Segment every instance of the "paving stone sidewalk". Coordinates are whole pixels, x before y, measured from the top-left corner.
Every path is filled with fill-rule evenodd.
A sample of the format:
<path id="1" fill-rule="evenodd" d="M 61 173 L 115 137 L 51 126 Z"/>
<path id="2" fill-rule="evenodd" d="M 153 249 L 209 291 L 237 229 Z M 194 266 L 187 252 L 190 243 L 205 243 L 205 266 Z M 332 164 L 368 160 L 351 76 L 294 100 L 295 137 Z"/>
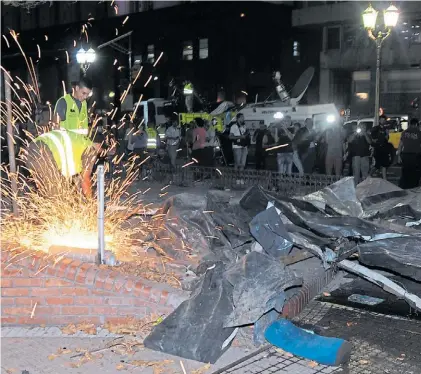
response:
<path id="1" fill-rule="evenodd" d="M 119 340 L 120 335 L 112 334 L 107 329 L 97 328 L 97 335 L 90 335 L 80 332 L 74 335 L 64 335 L 58 327 L 2 327 L 1 332 L 1 352 L 2 360 L 1 364 L 2 374 L 21 374 L 25 369 L 31 374 L 98 374 L 99 370 L 104 374 L 121 372 L 155 374 L 153 366 L 142 368 L 126 364 L 135 361 L 151 361 L 162 363 L 165 359 L 173 362 L 163 366 L 162 374 L 184 374 L 180 364 L 180 358 L 138 347 L 133 355 L 122 354 L 116 349 L 110 349 L 99 352 L 102 357 L 95 357 L 78 367 L 81 357 L 70 358 L 82 349 L 96 350 L 121 341 L 131 343 L 135 338 L 125 337 Z M 256 358 L 223 373 L 260 373 L 264 374 L 271 373 L 308 374 L 327 373 L 337 373 L 334 369 L 319 365 L 284 353 L 273 348 L 255 357 Z M 221 358 L 216 365 L 212 365 L 208 370 L 204 370 L 205 364 L 189 360 L 181 359 L 188 374 L 209 374 L 249 354 L 255 350 L 251 345 L 244 344 L 240 347 L 231 347 Z"/>

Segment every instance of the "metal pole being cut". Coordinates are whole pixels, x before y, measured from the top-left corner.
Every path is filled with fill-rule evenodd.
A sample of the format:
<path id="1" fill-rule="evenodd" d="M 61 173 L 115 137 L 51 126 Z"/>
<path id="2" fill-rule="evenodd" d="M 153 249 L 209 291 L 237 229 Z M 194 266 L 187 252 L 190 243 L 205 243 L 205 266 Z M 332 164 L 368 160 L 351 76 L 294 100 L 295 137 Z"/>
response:
<path id="1" fill-rule="evenodd" d="M 98 211 L 97 217 L 98 231 L 98 260 L 99 264 L 105 263 L 105 249 L 104 216 L 104 209 L 105 205 L 104 200 L 104 165 L 98 165 L 97 172 L 97 189 Z"/>
<path id="2" fill-rule="evenodd" d="M 9 75 L 4 73 L 5 85 L 5 98 L 7 109 L 7 139 L 9 159 L 10 174 L 11 184 L 11 189 L 13 194 L 12 199 L 12 211 L 14 215 L 18 215 L 18 208 L 15 197 L 17 196 L 17 177 L 16 164 L 15 153 L 14 132 L 12 121 L 13 120 L 12 113 L 12 102 L 10 84 L 11 84 Z"/>

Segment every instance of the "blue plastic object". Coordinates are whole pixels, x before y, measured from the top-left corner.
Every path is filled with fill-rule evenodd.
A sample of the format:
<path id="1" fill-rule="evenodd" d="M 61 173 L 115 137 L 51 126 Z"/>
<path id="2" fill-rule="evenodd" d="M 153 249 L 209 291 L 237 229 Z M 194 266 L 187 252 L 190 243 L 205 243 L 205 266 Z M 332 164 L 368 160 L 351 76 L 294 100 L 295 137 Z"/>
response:
<path id="1" fill-rule="evenodd" d="M 348 341 L 338 338 L 324 337 L 307 332 L 303 329 L 299 328 L 289 321 L 285 320 L 278 320 L 270 325 L 265 332 L 265 337 L 268 342 L 277 347 L 278 347 L 291 354 L 315 361 L 321 364 L 332 366 L 337 366 L 344 363 L 349 360 L 352 346 Z"/>

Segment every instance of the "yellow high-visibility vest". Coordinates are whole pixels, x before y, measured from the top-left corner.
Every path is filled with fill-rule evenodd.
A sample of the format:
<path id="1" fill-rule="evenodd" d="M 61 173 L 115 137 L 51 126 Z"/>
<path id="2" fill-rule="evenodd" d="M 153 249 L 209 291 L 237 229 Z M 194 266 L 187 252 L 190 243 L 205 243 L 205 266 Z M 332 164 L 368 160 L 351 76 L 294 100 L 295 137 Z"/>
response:
<path id="1" fill-rule="evenodd" d="M 193 94 L 193 85 L 191 83 L 187 83 L 184 87 L 183 93 L 186 95 Z"/>
<path id="2" fill-rule="evenodd" d="M 147 128 L 146 132 L 147 132 L 148 137 L 147 144 L 147 149 L 156 149 L 157 147 L 157 139 L 156 141 L 157 134 L 156 130 L 152 128 Z"/>
<path id="3" fill-rule="evenodd" d="M 88 116 L 87 105 L 86 100 L 82 102 L 80 112 L 77 105 L 71 94 L 67 94 L 62 97 L 66 103 L 66 119 L 60 122 L 60 128 L 71 131 L 81 134 L 86 135 L 88 134 Z M 57 109 L 57 103 L 55 109 Z"/>
<path id="4" fill-rule="evenodd" d="M 45 144 L 51 152 L 56 163 L 63 176 L 68 178 L 81 173 L 82 171 L 82 156 L 86 149 L 92 146 L 93 142 L 85 136 L 71 131 L 61 130 L 54 130 L 43 134 L 36 138 L 35 142 Z"/>

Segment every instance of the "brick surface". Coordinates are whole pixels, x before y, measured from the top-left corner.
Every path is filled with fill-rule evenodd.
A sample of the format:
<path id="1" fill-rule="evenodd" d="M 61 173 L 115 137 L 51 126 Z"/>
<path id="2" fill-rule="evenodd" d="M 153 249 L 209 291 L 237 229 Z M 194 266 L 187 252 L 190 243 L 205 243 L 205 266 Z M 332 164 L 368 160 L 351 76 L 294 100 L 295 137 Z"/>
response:
<path id="1" fill-rule="evenodd" d="M 181 293 L 185 299 L 188 294 L 157 283 L 146 281 L 140 278 L 122 274 L 111 268 L 84 263 L 78 260 L 63 257 L 58 259 L 43 253 L 25 250 L 17 250 L 12 254 L 3 250 L 1 266 L 2 324 L 27 324 L 31 325 L 44 324 L 60 324 L 75 323 L 83 318 L 89 318 L 102 323 L 110 317 L 133 316 L 140 318 L 152 312 L 160 314 L 168 314 L 177 306 L 167 305 L 167 301 L 179 298 Z"/>

